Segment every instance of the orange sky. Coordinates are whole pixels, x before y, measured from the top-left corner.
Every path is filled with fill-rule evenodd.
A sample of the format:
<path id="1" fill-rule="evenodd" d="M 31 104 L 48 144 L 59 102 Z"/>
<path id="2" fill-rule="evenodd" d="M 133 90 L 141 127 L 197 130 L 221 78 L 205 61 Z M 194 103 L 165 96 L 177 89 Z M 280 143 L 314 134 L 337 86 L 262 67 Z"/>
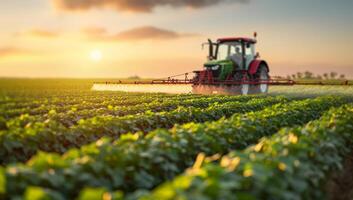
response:
<path id="1" fill-rule="evenodd" d="M 240 0 L 230 3 L 225 0 L 208 1 L 204 0 L 184 1 L 140 1 L 134 3 L 118 0 L 91 1 L 65 0 L 4 0 L 0 8 L 0 22 L 2 26 L 0 33 L 0 76 L 34 77 L 122 77 L 137 75 L 144 77 L 162 77 L 200 69 L 206 58 L 207 50 L 201 50 L 201 44 L 207 39 L 228 36 L 252 36 L 253 31 L 258 31 L 258 50 L 262 58 L 269 62 L 272 75 L 285 75 L 299 71 L 309 70 L 316 73 L 335 71 L 348 77 L 353 77 L 353 29 L 351 25 L 353 2 L 346 0 L 335 2 L 327 0 L 309 2 L 301 0 L 295 2 L 288 0 Z M 93 56 L 96 51 L 100 54 L 98 59 Z"/>

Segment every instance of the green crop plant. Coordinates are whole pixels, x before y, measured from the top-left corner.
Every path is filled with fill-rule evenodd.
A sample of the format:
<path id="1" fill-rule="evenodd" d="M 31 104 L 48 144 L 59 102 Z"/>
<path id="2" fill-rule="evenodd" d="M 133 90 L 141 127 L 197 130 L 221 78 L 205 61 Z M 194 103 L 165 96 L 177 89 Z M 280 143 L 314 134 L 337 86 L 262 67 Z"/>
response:
<path id="1" fill-rule="evenodd" d="M 286 128 L 271 137 L 263 139 L 256 145 L 250 147 L 243 151 L 234 151 L 225 156 L 216 156 L 205 158 L 204 154 L 199 155 L 193 167 L 188 170 L 182 175 L 169 182 L 162 185 L 150 193 L 138 196 L 131 196 L 127 199 L 151 200 L 156 199 L 164 200 L 171 199 L 250 199 L 281 199 L 285 200 L 304 199 L 325 199 L 326 195 L 324 190 L 324 186 L 332 171 L 337 171 L 341 169 L 344 156 L 350 152 L 353 145 L 352 141 L 353 135 L 353 104 L 334 109 L 327 113 L 319 120 L 311 122 L 304 127 Z"/>
<path id="2" fill-rule="evenodd" d="M 137 134 L 133 135 L 124 135 L 113 143 L 109 140 L 102 139 L 93 144 L 83 147 L 79 150 L 71 150 L 62 156 L 55 154 L 39 153 L 24 165 L 13 165 L 6 169 L 7 195 L 11 197 L 22 194 L 28 186 L 40 186 L 52 191 L 64 198 L 74 198 L 83 185 L 92 187 L 97 186 L 104 187 L 108 190 L 120 189 L 126 192 L 132 192 L 136 189 L 150 189 L 162 182 L 174 177 L 193 164 L 194 159 L 200 151 L 210 155 L 217 153 L 226 153 L 234 149 L 242 149 L 258 141 L 261 137 L 271 135 L 284 126 L 301 125 L 311 120 L 319 118 L 321 114 L 333 106 L 338 106 L 344 103 L 344 100 L 330 97 L 321 98 L 283 103 L 267 107 L 264 111 L 252 112 L 241 115 L 235 115 L 229 119 L 222 119 L 216 122 L 178 126 L 170 130 L 156 130 L 145 136 Z M 256 100 L 263 103 L 266 99 Z"/>

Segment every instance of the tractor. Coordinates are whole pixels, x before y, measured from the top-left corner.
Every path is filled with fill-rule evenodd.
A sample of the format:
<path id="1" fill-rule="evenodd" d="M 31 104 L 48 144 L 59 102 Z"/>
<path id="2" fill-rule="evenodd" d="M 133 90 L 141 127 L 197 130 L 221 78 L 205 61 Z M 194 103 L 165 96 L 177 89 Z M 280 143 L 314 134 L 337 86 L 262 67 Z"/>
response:
<path id="1" fill-rule="evenodd" d="M 222 94 L 224 93 L 229 94 L 241 94 L 245 95 L 247 94 L 268 93 L 268 83 L 270 78 L 269 73 L 269 67 L 266 61 L 259 59 L 259 53 L 256 53 L 255 47 L 256 41 L 256 32 L 253 38 L 240 37 L 222 38 L 219 39 L 215 42 L 209 39 L 208 42 L 202 45 L 208 45 L 209 49 L 208 61 L 203 65 L 204 69 L 201 71 L 194 71 L 195 75 L 193 81 L 193 93 L 211 94 L 215 93 Z"/>
<path id="2" fill-rule="evenodd" d="M 190 92 L 198 94 L 239 94 L 243 95 L 252 94 L 266 94 L 269 89 L 269 85 L 274 86 L 312 85 L 352 85 L 349 81 L 345 80 L 341 82 L 334 83 L 318 81 L 311 82 L 303 81 L 296 81 L 276 76 L 272 77 L 269 76 L 269 66 L 265 60 L 260 59 L 259 53 L 256 52 L 255 47 L 257 35 L 255 31 L 254 38 L 240 37 L 221 38 L 214 42 L 210 39 L 201 46 L 209 45 L 209 52 L 207 57 L 207 61 L 203 66 L 203 70 L 199 71 L 194 71 L 194 78 L 189 78 L 190 72 L 150 81 L 136 81 L 133 83 L 119 81 L 112 82 L 108 81 L 95 83 L 93 87 L 94 90 L 125 91 L 136 91 L 145 92 L 147 91 L 173 93 L 188 93 Z M 185 76 L 183 79 L 177 77 Z"/>

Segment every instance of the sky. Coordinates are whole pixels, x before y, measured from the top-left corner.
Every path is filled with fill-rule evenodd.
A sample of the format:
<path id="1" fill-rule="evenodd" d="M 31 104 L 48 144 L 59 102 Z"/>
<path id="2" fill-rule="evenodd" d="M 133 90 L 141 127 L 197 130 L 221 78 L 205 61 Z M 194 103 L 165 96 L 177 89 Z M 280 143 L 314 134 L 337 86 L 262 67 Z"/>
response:
<path id="1" fill-rule="evenodd" d="M 17 0 L 0 0 L 0 77 L 40 77 L 117 78 L 137 75 L 142 77 L 159 78 L 201 69 L 206 60 L 207 50 L 200 47 L 209 38 L 215 40 L 222 37 L 243 36 L 252 37 L 254 30 L 258 33 L 257 50 L 262 58 L 270 64 L 270 75 L 286 75 L 307 70 L 319 74 L 334 71 L 340 74 L 345 74 L 347 78 L 353 78 L 353 0 L 178 0 Z"/>

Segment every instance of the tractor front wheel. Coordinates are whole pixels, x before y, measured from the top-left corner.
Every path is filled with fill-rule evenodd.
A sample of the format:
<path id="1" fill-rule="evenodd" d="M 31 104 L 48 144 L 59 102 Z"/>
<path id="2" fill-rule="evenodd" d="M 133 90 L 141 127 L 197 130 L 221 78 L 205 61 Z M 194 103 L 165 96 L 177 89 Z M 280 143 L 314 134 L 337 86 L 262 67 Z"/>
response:
<path id="1" fill-rule="evenodd" d="M 232 86 L 232 93 L 235 94 L 248 95 L 250 92 L 250 85 L 247 83 L 245 82 L 249 80 L 249 76 L 247 74 L 243 74 L 240 72 L 239 72 L 234 75 L 234 81 L 236 81 L 240 82 L 240 84 L 235 86 Z"/>
<path id="2" fill-rule="evenodd" d="M 255 79 L 255 81 L 259 81 L 260 83 L 251 86 L 251 93 L 253 94 L 257 94 L 261 93 L 264 94 L 268 92 L 268 88 L 269 88 L 267 81 L 269 81 L 269 76 L 267 68 L 263 63 L 262 65 L 260 65 L 258 70 L 254 77 Z M 265 82 L 266 83 L 261 83 L 261 82 Z"/>

